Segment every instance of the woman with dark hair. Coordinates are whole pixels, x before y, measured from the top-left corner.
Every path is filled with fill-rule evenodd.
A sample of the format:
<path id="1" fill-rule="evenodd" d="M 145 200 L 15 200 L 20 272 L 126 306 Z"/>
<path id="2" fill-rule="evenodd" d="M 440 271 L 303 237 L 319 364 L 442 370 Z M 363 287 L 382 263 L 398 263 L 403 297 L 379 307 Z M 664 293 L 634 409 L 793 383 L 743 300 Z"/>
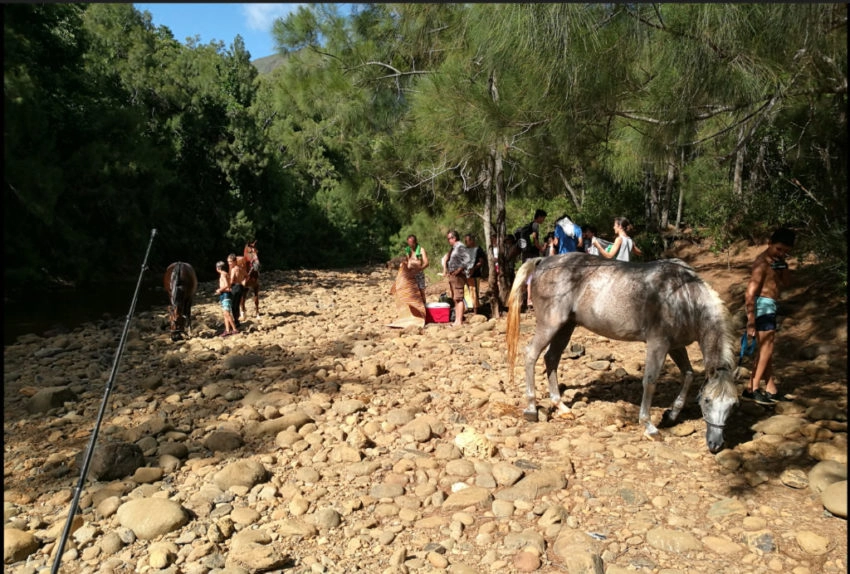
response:
<path id="1" fill-rule="evenodd" d="M 599 251 L 599 255 L 607 259 L 616 259 L 620 261 L 630 261 L 631 254 L 642 255 L 642 252 L 636 246 L 633 239 L 628 234 L 633 229 L 627 218 L 623 217 L 618 217 L 614 219 L 613 227 L 616 237 L 613 243 L 607 247 L 603 246 L 597 238 L 593 238 L 592 243 Z"/>

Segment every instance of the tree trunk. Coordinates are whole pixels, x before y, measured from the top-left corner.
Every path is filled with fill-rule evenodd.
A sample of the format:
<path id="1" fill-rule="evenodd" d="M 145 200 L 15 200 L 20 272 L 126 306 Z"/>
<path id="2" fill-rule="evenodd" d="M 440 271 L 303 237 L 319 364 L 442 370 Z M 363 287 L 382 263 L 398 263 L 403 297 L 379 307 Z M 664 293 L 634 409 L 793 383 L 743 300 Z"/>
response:
<path id="1" fill-rule="evenodd" d="M 675 172 L 675 164 L 672 157 L 668 164 L 667 177 L 666 183 L 661 204 L 660 224 L 661 229 L 666 231 L 669 223 L 669 211 L 672 194 Z"/>
<path id="2" fill-rule="evenodd" d="M 766 172 L 764 165 L 766 150 L 767 138 L 763 138 L 760 143 L 756 159 L 751 164 L 748 186 L 749 195 L 750 199 L 757 190 L 760 183 L 760 178 L 761 174 Z M 747 201 L 749 203 L 749 197 Z"/>
<path id="3" fill-rule="evenodd" d="M 736 153 L 736 159 L 733 180 L 733 196 L 740 200 L 743 200 L 742 178 L 744 163 L 745 151 L 745 147 L 741 145 Z M 744 126 L 742 125 L 739 131 L 739 141 L 744 135 Z"/>
<path id="4" fill-rule="evenodd" d="M 684 198 L 684 177 L 680 171 L 680 177 L 678 199 L 678 204 L 676 217 L 675 228 L 678 232 L 682 223 L 683 202 Z M 684 165 L 685 158 L 684 157 L 684 149 L 682 149 L 681 154 L 680 170 Z"/>
<path id="5" fill-rule="evenodd" d="M 504 180 L 503 157 L 503 150 L 507 150 L 507 142 L 498 140 L 491 150 L 491 188 L 495 196 L 496 220 L 495 230 L 496 236 L 496 244 L 499 248 L 498 263 L 498 268 L 504 271 L 506 264 L 504 242 L 506 234 L 506 189 Z M 487 250 L 488 261 L 490 265 L 490 276 L 488 280 L 491 291 L 490 305 L 491 305 L 491 318 L 499 318 L 502 308 L 506 306 L 506 299 L 510 289 L 505 280 L 503 271 L 497 277 L 495 273 L 496 266 L 489 248 Z M 496 81 L 496 74 L 494 69 L 490 74 L 489 83 L 490 96 L 492 100 L 498 104 L 499 96 Z M 487 233 L 492 232 L 488 228 Z"/>
<path id="6" fill-rule="evenodd" d="M 648 186 L 647 193 L 647 203 L 646 207 L 647 211 L 647 224 L 649 232 L 654 232 L 658 230 L 658 220 L 659 194 L 658 183 L 655 178 L 654 174 L 651 170 L 647 170 L 647 182 Z"/>
<path id="7" fill-rule="evenodd" d="M 561 179 L 563 184 L 569 195 L 568 198 L 572 199 L 572 201 L 576 209 L 580 211 L 582 206 L 583 198 L 583 190 L 582 192 L 582 196 L 580 199 L 579 197 L 569 183 L 565 175 L 561 169 L 557 169 L 558 173 Z"/>
<path id="8" fill-rule="evenodd" d="M 499 291 L 498 282 L 493 281 L 494 274 L 492 272 L 495 268 L 492 253 L 492 248 L 491 233 L 493 228 L 492 223 L 493 169 L 494 160 L 492 156 L 494 151 L 491 147 L 491 158 L 487 161 L 488 165 L 483 170 L 483 183 L 484 195 L 483 218 L 483 243 L 491 275 L 487 280 L 488 282 L 491 305 L 493 300 L 498 301 Z"/>

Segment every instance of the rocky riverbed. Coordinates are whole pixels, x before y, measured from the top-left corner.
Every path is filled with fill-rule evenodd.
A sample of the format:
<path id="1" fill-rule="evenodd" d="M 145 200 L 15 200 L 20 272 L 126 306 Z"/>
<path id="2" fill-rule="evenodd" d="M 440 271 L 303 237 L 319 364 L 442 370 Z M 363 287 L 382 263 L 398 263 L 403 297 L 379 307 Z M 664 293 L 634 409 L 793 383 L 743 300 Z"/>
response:
<path id="1" fill-rule="evenodd" d="M 692 395 L 677 427 L 662 429 L 662 441 L 648 441 L 638 424 L 644 344 L 610 341 L 579 328 L 572 340 L 581 346 L 559 367 L 566 398 L 574 401 L 574 420 L 523 421 L 520 368 L 511 387 L 505 363 L 504 318 L 468 317 L 463 329 L 431 324 L 422 329 L 389 330 L 393 310 L 386 302 L 394 274 L 382 268 L 335 271 L 263 272 L 259 317 L 250 310 L 241 334 L 223 339 L 213 284 L 202 284 L 196 300 L 193 337 L 174 344 L 165 327 L 165 308 L 134 317 L 100 432 L 97 448 L 61 562 L 61 572 L 240 573 L 566 572 L 575 573 L 838 573 L 847 571 L 847 367 L 846 302 L 819 302 L 817 276 L 805 277 L 782 304 L 787 315 L 778 336 L 777 367 L 783 389 L 795 398 L 770 409 L 744 402 L 731 419 L 726 449 L 712 456 L 704 444 L 705 425 Z M 70 331 L 25 336 L 4 347 L 4 571 L 16 574 L 50 571 L 79 477 L 81 458 L 92 432 L 124 324 L 123 319 L 90 323 Z M 695 246 L 678 250 L 719 292 L 739 321 L 747 266 L 759 249 L 746 246 L 720 257 Z M 678 391 L 680 375 L 668 357 L 651 414 L 657 422 Z M 534 331 L 534 313 L 522 316 L 522 338 Z M 688 350 L 702 382 L 700 349 L 693 344 Z M 538 397 L 545 397 L 542 358 L 538 365 Z M 445 285 L 429 285 L 429 300 L 436 300 Z"/>

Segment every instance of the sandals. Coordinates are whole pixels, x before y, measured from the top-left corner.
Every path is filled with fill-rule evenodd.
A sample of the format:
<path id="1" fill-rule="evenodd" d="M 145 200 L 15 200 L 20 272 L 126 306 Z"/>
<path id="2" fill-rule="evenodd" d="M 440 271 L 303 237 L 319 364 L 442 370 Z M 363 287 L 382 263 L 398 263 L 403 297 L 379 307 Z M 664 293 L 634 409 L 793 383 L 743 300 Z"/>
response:
<path id="1" fill-rule="evenodd" d="M 218 336 L 223 337 L 225 337 L 237 334 L 240 332 L 238 331 L 225 331 Z"/>

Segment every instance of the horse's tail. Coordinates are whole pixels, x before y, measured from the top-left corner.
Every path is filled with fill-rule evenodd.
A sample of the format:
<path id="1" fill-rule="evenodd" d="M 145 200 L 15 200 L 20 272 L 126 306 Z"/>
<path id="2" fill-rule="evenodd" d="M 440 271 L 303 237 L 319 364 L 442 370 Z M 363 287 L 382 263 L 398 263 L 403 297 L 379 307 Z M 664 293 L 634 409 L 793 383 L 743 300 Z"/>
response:
<path id="1" fill-rule="evenodd" d="M 530 275 L 542 259 L 540 258 L 535 258 L 527 261 L 519 268 L 507 299 L 509 309 L 507 317 L 506 333 L 507 351 L 507 358 L 509 373 L 509 384 L 513 385 L 519 330 L 520 309 L 522 302 L 522 296 L 528 276 Z"/>
<path id="2" fill-rule="evenodd" d="M 171 305 L 176 311 L 178 308 L 178 304 L 179 299 L 177 295 L 179 284 L 179 279 L 182 269 L 182 262 L 177 262 L 172 270 L 170 281 L 170 285 Z"/>

